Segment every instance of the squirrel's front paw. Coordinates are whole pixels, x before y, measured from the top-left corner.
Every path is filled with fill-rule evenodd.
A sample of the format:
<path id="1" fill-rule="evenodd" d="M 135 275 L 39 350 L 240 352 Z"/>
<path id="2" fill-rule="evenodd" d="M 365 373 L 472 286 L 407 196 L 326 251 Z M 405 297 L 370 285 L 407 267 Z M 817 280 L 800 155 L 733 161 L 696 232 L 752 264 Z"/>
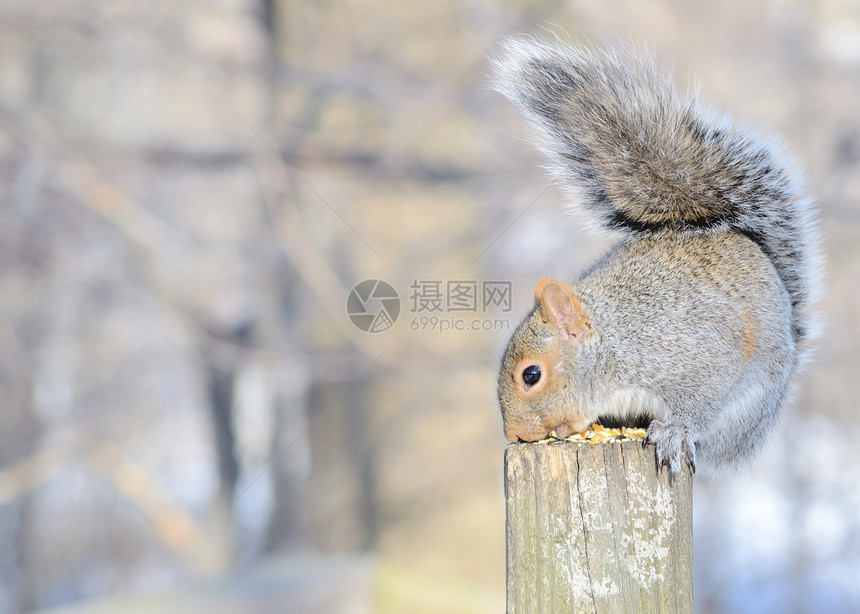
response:
<path id="1" fill-rule="evenodd" d="M 682 460 L 686 460 L 695 474 L 696 466 L 695 444 L 689 431 L 684 427 L 671 424 L 665 425 L 659 421 L 655 420 L 650 423 L 643 445 L 655 444 L 658 466 L 667 466 L 672 477 L 680 473 Z"/>

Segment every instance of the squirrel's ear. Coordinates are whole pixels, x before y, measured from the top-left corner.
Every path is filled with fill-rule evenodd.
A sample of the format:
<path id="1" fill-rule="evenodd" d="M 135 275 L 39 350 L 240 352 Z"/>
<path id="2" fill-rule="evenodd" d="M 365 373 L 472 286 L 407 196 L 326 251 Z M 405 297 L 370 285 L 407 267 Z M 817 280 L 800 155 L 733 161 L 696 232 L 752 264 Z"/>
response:
<path id="1" fill-rule="evenodd" d="M 541 315 L 544 321 L 559 327 L 572 340 L 582 336 L 590 326 L 589 320 L 582 307 L 581 303 L 571 290 L 552 279 L 542 279 L 538 284 L 535 291 L 537 304 L 540 305 Z"/>
<path id="2" fill-rule="evenodd" d="M 558 284 L 559 282 L 552 278 L 546 278 L 546 277 L 539 280 L 535 289 L 535 304 L 537 305 L 541 304 L 542 293 L 543 293 L 545 287 L 550 284 Z"/>

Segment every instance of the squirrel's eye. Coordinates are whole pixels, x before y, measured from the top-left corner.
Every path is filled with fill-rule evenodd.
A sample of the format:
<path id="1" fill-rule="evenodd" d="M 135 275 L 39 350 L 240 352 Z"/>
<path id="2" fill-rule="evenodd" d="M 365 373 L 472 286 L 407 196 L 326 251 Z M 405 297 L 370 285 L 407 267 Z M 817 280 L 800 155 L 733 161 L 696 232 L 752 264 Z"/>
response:
<path id="1" fill-rule="evenodd" d="M 541 368 L 537 365 L 530 365 L 523 370 L 522 375 L 523 380 L 527 386 L 531 386 L 535 384 L 540 380 L 541 374 Z"/>

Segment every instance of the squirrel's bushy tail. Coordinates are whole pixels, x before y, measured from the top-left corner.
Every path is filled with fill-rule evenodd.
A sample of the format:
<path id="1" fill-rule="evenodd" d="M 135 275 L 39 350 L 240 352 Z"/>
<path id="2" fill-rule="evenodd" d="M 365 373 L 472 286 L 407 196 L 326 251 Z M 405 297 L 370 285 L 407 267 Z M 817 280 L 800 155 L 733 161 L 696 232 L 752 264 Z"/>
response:
<path id="1" fill-rule="evenodd" d="M 795 341 L 801 351 L 805 351 L 814 319 L 809 309 L 815 293 L 818 241 L 810 200 L 802 195 L 798 173 L 782 160 L 780 148 L 699 104 L 695 96 L 678 93 L 667 70 L 661 70 L 648 52 L 636 53 L 622 44 L 598 50 L 575 49 L 559 41 L 551 44 L 526 37 L 507 39 L 503 56 L 495 59 L 496 87 L 514 102 L 544 136 L 555 171 L 577 187 L 578 203 L 595 215 L 604 227 L 635 233 L 655 232 L 664 229 L 695 232 L 709 232 L 734 229 L 752 238 L 773 263 L 791 298 Z"/>

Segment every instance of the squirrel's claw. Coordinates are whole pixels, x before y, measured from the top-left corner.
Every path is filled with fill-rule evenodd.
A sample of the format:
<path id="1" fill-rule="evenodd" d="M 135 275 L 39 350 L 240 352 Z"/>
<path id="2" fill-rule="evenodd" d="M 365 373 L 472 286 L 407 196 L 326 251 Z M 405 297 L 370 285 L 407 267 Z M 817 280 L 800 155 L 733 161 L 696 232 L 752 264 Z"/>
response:
<path id="1" fill-rule="evenodd" d="M 686 461 L 694 474 L 696 463 L 695 444 L 691 434 L 685 427 L 671 424 L 665 425 L 659 421 L 655 420 L 650 423 L 643 445 L 655 444 L 658 467 L 667 467 L 671 478 L 675 476 L 681 471 L 682 462 Z"/>

